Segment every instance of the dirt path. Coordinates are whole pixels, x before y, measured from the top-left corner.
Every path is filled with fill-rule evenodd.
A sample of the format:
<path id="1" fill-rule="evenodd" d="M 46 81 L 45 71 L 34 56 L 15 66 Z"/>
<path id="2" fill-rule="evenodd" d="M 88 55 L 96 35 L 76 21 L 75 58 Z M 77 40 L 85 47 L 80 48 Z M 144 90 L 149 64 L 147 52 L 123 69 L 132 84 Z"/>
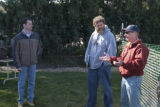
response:
<path id="1" fill-rule="evenodd" d="M 46 67 L 44 68 L 37 68 L 37 72 L 87 72 L 87 68 L 83 67 L 47 67 L 49 68 Z M 5 66 L 1 66 L 0 68 L 0 72 L 1 71 L 3 72 L 7 70 L 7 67 Z M 11 66 L 12 67 L 8 67 L 9 72 L 10 71 L 12 71 L 16 70 L 15 67 Z M 112 67 L 111 71 L 113 72 L 118 71 L 118 68 L 116 67 Z"/>

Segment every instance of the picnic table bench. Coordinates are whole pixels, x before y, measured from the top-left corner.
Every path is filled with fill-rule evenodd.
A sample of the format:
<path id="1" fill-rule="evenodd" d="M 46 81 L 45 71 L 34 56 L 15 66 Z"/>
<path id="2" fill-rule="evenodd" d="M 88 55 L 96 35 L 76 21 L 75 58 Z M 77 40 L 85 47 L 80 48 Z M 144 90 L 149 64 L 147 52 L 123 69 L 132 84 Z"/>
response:
<path id="1" fill-rule="evenodd" d="M 7 80 L 17 79 L 15 78 L 17 78 L 16 74 L 16 70 L 14 70 L 14 76 L 12 77 L 10 77 L 10 72 L 8 68 L 10 67 L 9 63 L 13 62 L 13 59 L 2 59 L 1 58 L 0 63 L 5 63 L 6 65 L 6 69 L 4 70 L 7 74 L 6 75 L 6 79 L 3 80 L 3 86 L 5 84 Z"/>

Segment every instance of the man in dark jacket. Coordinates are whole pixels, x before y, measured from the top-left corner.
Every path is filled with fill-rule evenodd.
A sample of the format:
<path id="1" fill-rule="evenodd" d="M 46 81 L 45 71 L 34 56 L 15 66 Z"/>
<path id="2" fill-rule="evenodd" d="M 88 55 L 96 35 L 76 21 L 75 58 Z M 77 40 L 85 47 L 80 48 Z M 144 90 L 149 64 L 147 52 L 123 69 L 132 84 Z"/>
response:
<path id="1" fill-rule="evenodd" d="M 19 34 L 18 33 L 14 39 L 13 46 L 13 56 L 16 68 L 17 68 L 19 72 L 18 83 L 18 92 L 19 96 L 18 103 L 18 107 L 23 107 L 24 100 L 24 96 L 25 82 L 26 76 L 28 76 L 28 90 L 27 103 L 32 106 L 34 106 L 33 100 L 34 96 L 35 76 L 36 78 L 36 66 L 38 58 L 41 55 L 42 51 L 42 44 L 38 34 L 34 32 L 32 32 L 32 26 L 33 28 L 32 21 L 30 18 L 24 18 L 22 22 L 23 28 L 23 29 Z"/>

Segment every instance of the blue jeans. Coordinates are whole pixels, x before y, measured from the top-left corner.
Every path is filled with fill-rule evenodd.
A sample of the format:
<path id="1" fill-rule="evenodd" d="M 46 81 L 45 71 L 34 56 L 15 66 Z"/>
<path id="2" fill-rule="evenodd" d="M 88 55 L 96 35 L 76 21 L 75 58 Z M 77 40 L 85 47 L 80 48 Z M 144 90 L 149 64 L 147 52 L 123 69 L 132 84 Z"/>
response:
<path id="1" fill-rule="evenodd" d="M 26 76 L 28 76 L 28 92 L 27 101 L 32 102 L 34 97 L 34 90 L 35 84 L 36 70 L 36 64 L 29 66 L 24 66 L 20 68 L 22 68 L 22 72 L 19 72 L 18 85 L 18 91 L 19 97 L 18 102 L 20 103 L 24 103 L 24 94 L 25 86 Z"/>
<path id="2" fill-rule="evenodd" d="M 121 107 L 141 107 L 140 102 L 140 93 L 142 78 L 142 76 L 131 76 L 133 77 L 126 78 L 122 77 L 121 88 Z"/>
<path id="3" fill-rule="evenodd" d="M 97 94 L 98 83 L 100 82 L 102 86 L 103 90 L 104 99 L 104 103 L 105 107 L 112 107 L 112 92 L 110 80 L 110 72 L 111 66 L 106 66 L 102 65 L 100 68 L 96 69 L 90 69 L 89 67 L 88 72 L 88 98 L 87 107 L 94 107 L 96 106 Z"/>

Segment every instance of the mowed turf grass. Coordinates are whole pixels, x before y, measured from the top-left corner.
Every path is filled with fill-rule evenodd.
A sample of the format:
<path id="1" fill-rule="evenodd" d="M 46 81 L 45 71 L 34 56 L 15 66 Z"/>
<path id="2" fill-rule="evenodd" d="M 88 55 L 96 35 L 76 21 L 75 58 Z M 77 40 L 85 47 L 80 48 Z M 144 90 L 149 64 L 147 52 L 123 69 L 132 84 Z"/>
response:
<path id="1" fill-rule="evenodd" d="M 36 105 L 35 107 L 85 107 L 86 105 L 88 95 L 87 88 L 87 73 L 83 72 L 37 72 L 36 76 L 35 97 L 34 101 Z M 6 74 L 1 72 L 0 73 L 0 107 L 17 107 L 17 101 L 18 97 L 17 92 L 17 79 L 15 80 L 11 80 L 7 81 L 5 85 L 2 84 L 4 78 Z M 111 76 L 112 87 L 113 101 L 113 107 L 120 107 L 120 84 L 121 78 L 118 73 L 112 71 Z M 104 107 L 103 100 L 103 91 L 101 85 L 99 85 L 97 96 L 97 106 L 95 107 Z M 30 107 L 25 102 L 24 107 Z M 25 100 L 26 102 L 26 97 L 27 91 L 25 91 Z"/>

